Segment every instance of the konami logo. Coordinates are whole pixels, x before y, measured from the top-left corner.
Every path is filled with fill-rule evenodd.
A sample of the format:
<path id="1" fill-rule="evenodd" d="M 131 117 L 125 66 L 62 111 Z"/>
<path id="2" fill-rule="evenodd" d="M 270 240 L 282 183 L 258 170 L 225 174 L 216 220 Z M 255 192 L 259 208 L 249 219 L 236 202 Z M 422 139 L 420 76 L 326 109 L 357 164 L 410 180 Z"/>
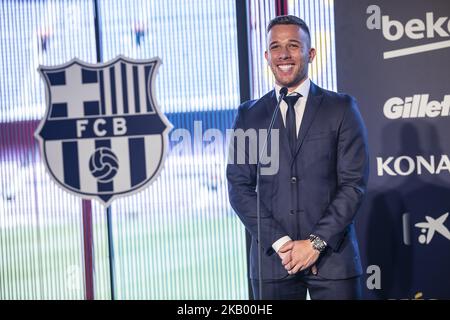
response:
<path id="1" fill-rule="evenodd" d="M 432 155 L 427 158 L 423 156 L 417 156 L 413 157 L 407 156 L 403 156 L 395 157 L 391 156 L 387 158 L 377 157 L 377 176 L 383 176 L 386 174 L 392 176 L 406 176 L 414 174 L 416 175 L 420 175 L 426 172 L 430 174 L 439 174 L 442 172 L 450 173 L 450 160 L 448 155 L 444 155 L 436 156 Z"/>

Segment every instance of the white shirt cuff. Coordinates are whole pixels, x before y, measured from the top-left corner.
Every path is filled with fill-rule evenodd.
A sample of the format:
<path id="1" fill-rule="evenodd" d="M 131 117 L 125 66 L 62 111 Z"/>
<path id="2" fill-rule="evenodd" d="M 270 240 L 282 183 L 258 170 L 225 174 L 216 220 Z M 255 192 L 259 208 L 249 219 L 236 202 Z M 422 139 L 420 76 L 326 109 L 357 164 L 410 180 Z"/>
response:
<path id="1" fill-rule="evenodd" d="M 292 240 L 289 236 L 285 236 L 279 239 L 275 242 L 272 244 L 272 248 L 276 251 L 274 252 L 278 252 L 281 247 L 287 242 Z"/>

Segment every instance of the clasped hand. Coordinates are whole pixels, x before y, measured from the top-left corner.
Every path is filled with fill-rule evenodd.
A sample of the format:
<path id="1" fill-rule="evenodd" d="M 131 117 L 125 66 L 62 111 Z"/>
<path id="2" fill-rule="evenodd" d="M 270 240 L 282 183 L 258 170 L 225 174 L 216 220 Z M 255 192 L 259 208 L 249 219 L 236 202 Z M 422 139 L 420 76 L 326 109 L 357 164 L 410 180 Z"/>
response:
<path id="1" fill-rule="evenodd" d="M 279 249 L 278 254 L 282 261 L 281 261 L 283 265 L 289 274 L 293 274 L 311 267 L 311 271 L 313 274 L 317 274 L 317 269 L 315 264 L 320 254 L 320 252 L 313 248 L 312 243 L 308 240 L 299 240 L 295 241 L 288 241 Z"/>

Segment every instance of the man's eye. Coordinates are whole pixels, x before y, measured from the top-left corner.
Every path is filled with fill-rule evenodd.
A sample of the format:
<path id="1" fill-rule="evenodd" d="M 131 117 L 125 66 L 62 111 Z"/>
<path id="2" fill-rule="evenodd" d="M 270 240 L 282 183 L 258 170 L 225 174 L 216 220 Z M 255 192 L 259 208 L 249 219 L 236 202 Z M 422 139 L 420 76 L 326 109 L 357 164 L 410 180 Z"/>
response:
<path id="1" fill-rule="evenodd" d="M 272 45 L 271 50 L 279 49 L 278 48 L 280 47 L 277 45 L 273 46 Z"/>
<path id="2" fill-rule="evenodd" d="M 293 48 L 297 48 L 300 47 L 296 44 L 290 44 L 290 47 Z"/>

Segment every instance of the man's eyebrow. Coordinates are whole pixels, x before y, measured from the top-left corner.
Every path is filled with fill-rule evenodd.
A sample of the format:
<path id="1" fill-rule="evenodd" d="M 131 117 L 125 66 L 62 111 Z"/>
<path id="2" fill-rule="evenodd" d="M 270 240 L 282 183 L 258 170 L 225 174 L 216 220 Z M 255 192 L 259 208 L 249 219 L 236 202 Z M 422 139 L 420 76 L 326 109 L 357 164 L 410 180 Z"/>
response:
<path id="1" fill-rule="evenodd" d="M 289 39 L 288 42 L 292 42 L 290 43 L 294 42 L 298 44 L 301 44 L 302 42 L 298 40 L 294 39 Z M 268 44 L 271 45 L 279 43 L 280 42 L 276 40 L 271 42 Z"/>

